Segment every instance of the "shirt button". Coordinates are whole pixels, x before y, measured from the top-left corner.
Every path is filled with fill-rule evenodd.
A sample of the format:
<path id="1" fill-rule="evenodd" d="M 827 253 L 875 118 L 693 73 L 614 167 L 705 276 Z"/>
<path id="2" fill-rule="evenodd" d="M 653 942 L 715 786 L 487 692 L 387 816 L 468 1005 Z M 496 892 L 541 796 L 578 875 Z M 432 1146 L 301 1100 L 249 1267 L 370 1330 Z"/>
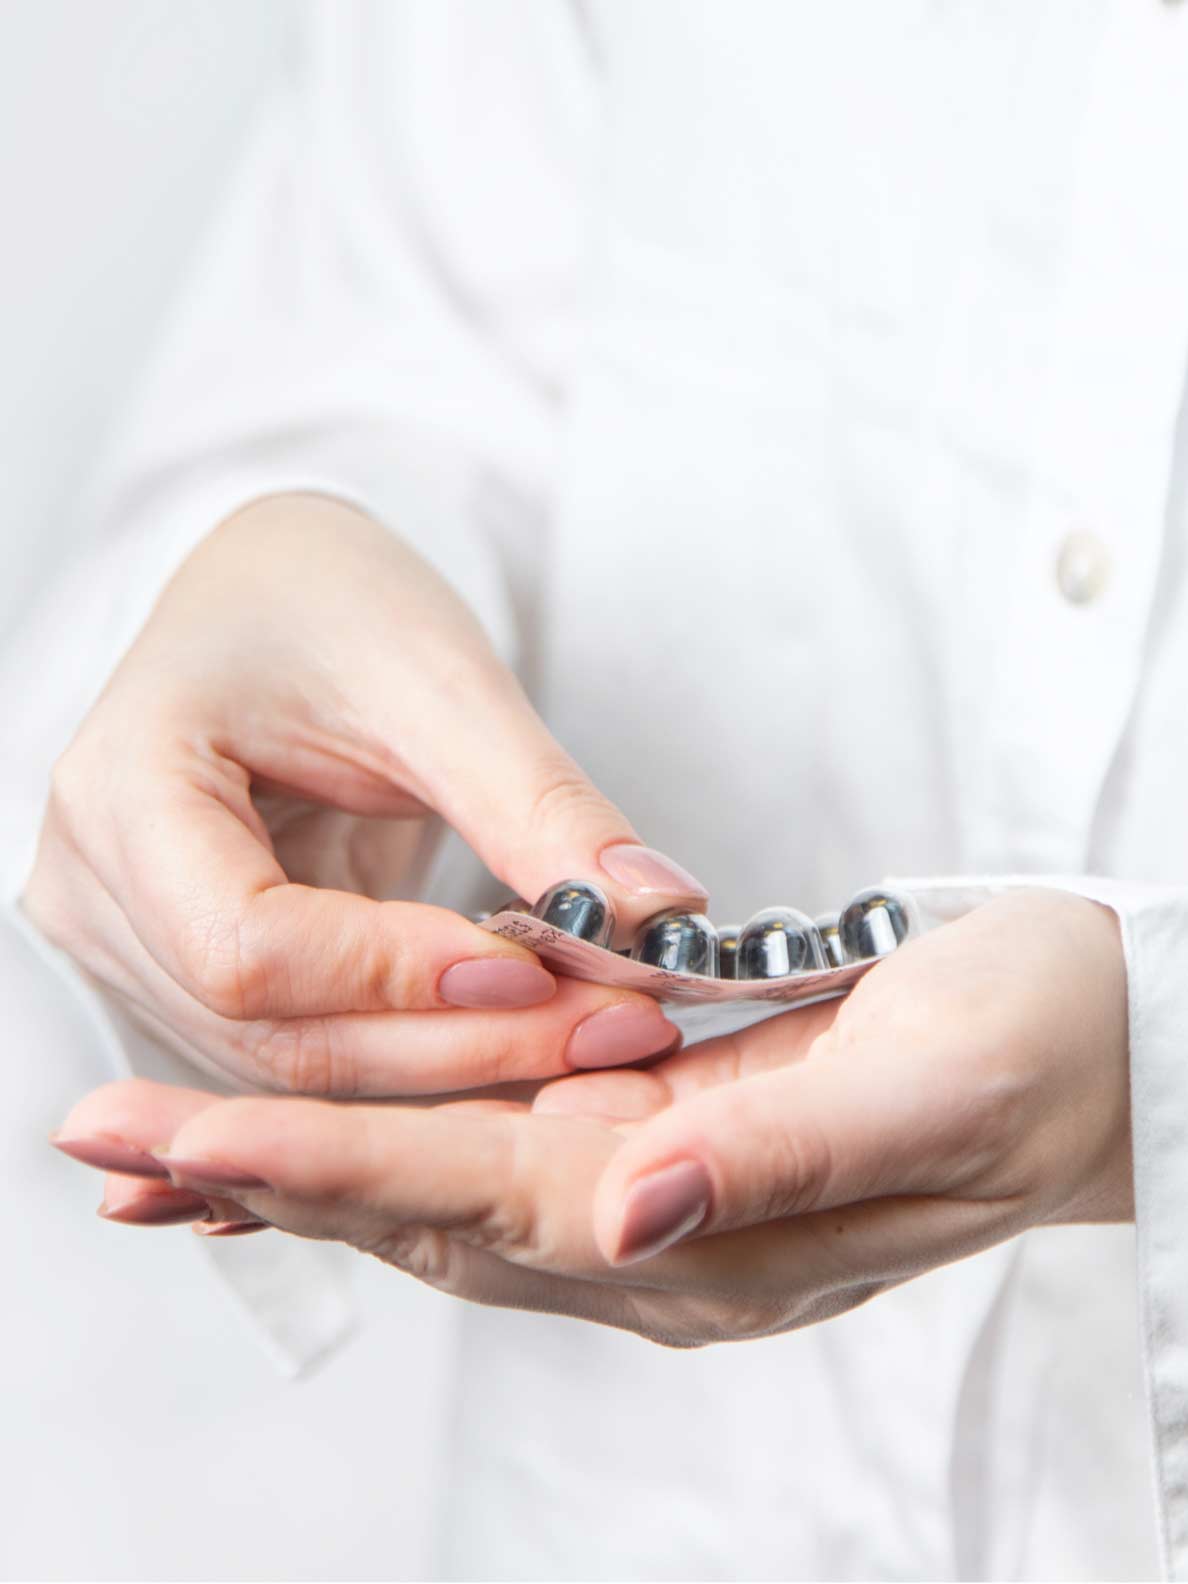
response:
<path id="1" fill-rule="evenodd" d="M 1111 571 L 1111 558 L 1105 545 L 1094 534 L 1084 531 L 1074 531 L 1066 537 L 1060 548 L 1056 564 L 1056 580 L 1060 593 L 1069 604 L 1086 605 L 1096 600 L 1108 585 Z"/>

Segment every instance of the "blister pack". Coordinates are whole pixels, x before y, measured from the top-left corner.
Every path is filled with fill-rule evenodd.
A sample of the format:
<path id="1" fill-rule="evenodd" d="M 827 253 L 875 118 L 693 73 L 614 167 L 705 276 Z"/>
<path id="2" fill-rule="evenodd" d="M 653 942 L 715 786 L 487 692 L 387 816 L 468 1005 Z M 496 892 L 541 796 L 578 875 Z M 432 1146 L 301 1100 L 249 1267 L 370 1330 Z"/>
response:
<path id="1" fill-rule="evenodd" d="M 616 922 L 608 898 L 597 885 L 579 879 L 554 884 L 533 906 L 515 899 L 481 922 L 485 928 L 530 947 L 548 967 L 567 977 L 647 993 L 662 1001 L 685 1034 L 702 1038 L 740 1028 L 777 1012 L 845 995 L 867 971 L 921 929 L 911 896 L 875 887 L 856 894 L 839 913 L 812 918 L 790 907 L 762 909 L 742 926 L 715 926 L 702 915 L 669 910 L 644 921 L 629 950 L 612 950 Z"/>

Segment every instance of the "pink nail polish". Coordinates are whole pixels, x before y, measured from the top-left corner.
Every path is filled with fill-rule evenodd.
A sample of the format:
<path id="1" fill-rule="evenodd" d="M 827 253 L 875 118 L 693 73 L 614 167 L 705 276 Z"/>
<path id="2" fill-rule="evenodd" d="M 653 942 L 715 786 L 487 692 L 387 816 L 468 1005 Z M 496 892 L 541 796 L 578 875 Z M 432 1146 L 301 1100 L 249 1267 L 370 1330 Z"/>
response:
<path id="1" fill-rule="evenodd" d="M 179 1158 L 161 1153 L 156 1157 L 166 1169 L 172 1181 L 184 1187 L 252 1190 L 267 1189 L 271 1186 L 260 1177 L 228 1164 L 206 1160 Z"/>
<path id="2" fill-rule="evenodd" d="M 627 1002 L 603 1008 L 579 1022 L 570 1035 L 565 1054 L 569 1066 L 580 1069 L 612 1067 L 658 1055 L 675 1049 L 681 1038 L 679 1030 L 668 1021 L 655 1003 Z"/>
<path id="3" fill-rule="evenodd" d="M 210 1214 L 210 1206 L 201 1194 L 176 1192 L 149 1196 L 112 1208 L 103 1203 L 98 1212 L 101 1218 L 124 1225 L 157 1226 L 178 1225 L 202 1220 Z"/>
<path id="4" fill-rule="evenodd" d="M 625 889 L 644 896 L 659 894 L 703 898 L 708 895 L 704 887 L 687 871 L 663 854 L 641 845 L 625 843 L 614 845 L 603 850 L 599 860 L 601 867 L 610 877 Z"/>
<path id="5" fill-rule="evenodd" d="M 461 961 L 448 968 L 439 979 L 438 992 L 443 1000 L 454 1006 L 478 1009 L 502 1009 L 523 1008 L 540 1004 L 552 998 L 556 990 L 556 981 L 547 970 L 536 964 L 503 958 L 481 958 Z"/>
<path id="6" fill-rule="evenodd" d="M 615 1262 L 619 1264 L 639 1261 L 656 1255 L 699 1227 L 708 1215 L 713 1189 L 707 1170 L 700 1161 L 684 1160 L 638 1179 L 628 1193 Z"/>
<path id="7" fill-rule="evenodd" d="M 66 1137 L 59 1133 L 51 1136 L 50 1141 L 53 1146 L 74 1160 L 102 1170 L 130 1176 L 162 1179 L 168 1176 L 167 1171 L 150 1153 L 133 1147 L 114 1137 L 100 1134 L 77 1137 Z"/>
<path id="8" fill-rule="evenodd" d="M 268 1229 L 268 1223 L 257 1220 L 243 1220 L 241 1221 L 204 1221 L 196 1223 L 194 1229 L 196 1233 L 205 1237 L 229 1237 L 253 1233 Z"/>

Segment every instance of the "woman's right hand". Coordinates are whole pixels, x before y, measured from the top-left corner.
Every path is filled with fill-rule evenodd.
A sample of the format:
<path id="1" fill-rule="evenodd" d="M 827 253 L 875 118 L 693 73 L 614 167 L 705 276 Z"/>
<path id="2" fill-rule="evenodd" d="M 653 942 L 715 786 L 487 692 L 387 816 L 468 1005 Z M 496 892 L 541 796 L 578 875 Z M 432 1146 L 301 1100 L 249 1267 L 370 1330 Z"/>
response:
<path id="1" fill-rule="evenodd" d="M 183 565 L 57 767 L 25 906 L 36 925 L 170 1044 L 237 1085 L 339 1096 L 433 1093 L 639 1060 L 674 1046 L 679 1036 L 651 998 L 552 977 L 529 951 L 440 908 L 390 898 L 411 888 L 439 817 L 458 831 L 509 890 L 531 900 L 562 877 L 597 879 L 612 899 L 624 932 L 663 906 L 703 906 L 705 894 L 684 870 L 649 850 L 553 739 L 463 603 L 411 549 L 362 513 L 328 497 L 285 495 L 254 502 L 210 533 Z"/>

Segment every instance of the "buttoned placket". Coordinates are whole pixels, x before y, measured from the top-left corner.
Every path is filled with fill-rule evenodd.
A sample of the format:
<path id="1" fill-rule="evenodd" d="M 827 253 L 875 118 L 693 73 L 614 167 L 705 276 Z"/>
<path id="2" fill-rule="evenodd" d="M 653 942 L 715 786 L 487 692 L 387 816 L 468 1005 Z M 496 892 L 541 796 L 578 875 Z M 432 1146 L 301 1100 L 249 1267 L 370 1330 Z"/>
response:
<path id="1" fill-rule="evenodd" d="M 982 716 L 981 783 L 966 812 L 966 852 L 980 870 L 1079 870 L 1084 866 L 1095 806 L 1139 684 L 1146 629 L 1163 543 L 1165 507 L 1188 344 L 1188 213 L 1178 199 L 1183 174 L 1178 152 L 1188 140 L 1188 96 L 1183 93 L 1188 37 L 1165 10 L 1118 5 L 1099 38 L 1075 161 L 1067 271 L 1046 340 L 1048 357 L 1035 398 L 1028 499 L 1014 535 L 1004 526 L 999 620 L 990 691 Z"/>

